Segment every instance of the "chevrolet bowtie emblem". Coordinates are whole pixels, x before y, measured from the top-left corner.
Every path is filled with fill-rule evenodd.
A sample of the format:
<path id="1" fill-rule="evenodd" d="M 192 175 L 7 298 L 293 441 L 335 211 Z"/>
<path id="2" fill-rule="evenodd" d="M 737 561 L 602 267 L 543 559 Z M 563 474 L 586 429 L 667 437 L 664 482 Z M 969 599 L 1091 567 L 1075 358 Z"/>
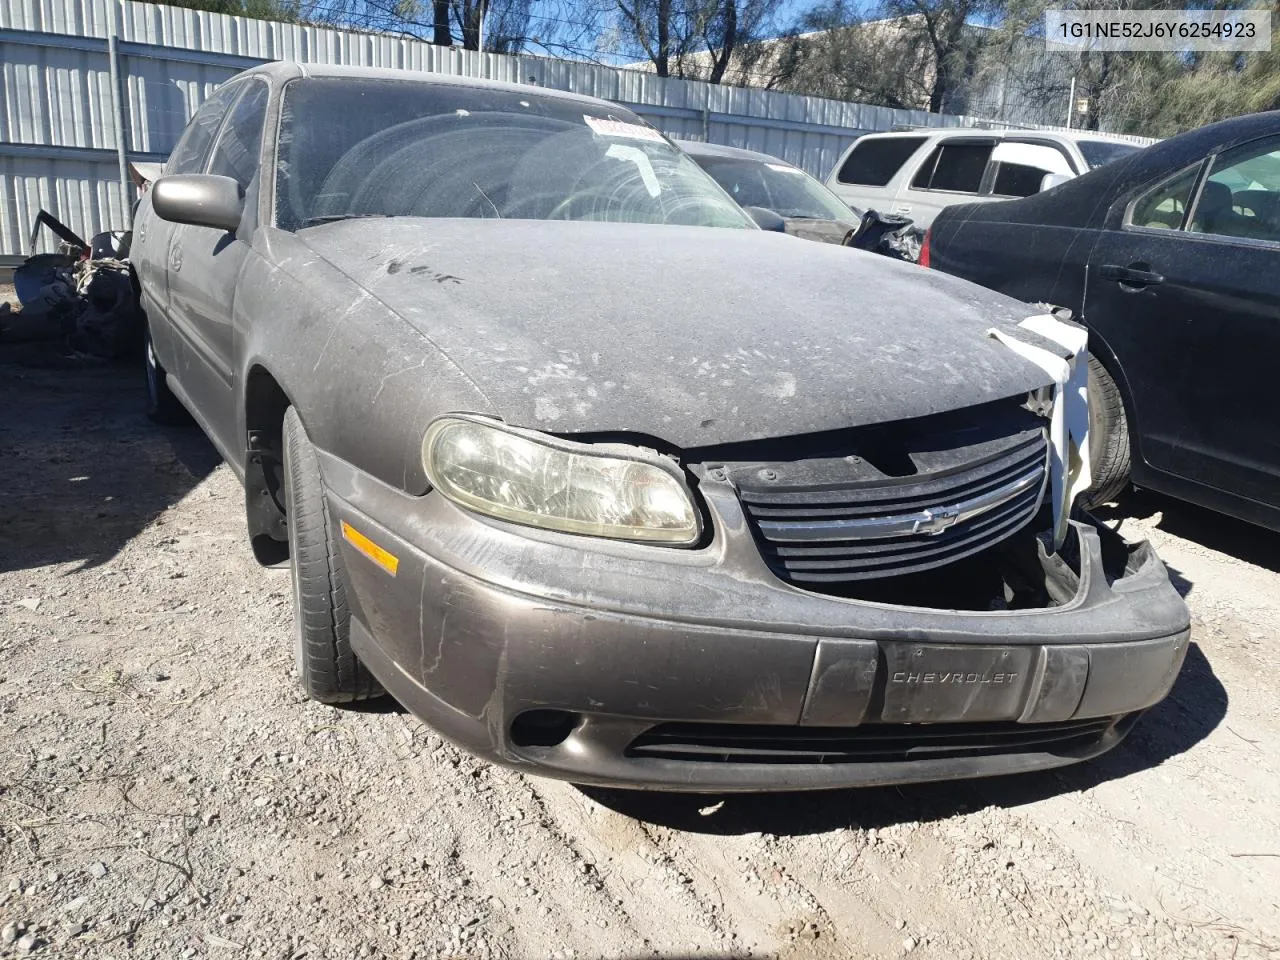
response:
<path id="1" fill-rule="evenodd" d="M 957 523 L 959 519 L 959 509 L 949 507 L 925 510 L 925 517 L 918 520 L 913 531 L 915 533 L 933 536 L 942 533 Z"/>

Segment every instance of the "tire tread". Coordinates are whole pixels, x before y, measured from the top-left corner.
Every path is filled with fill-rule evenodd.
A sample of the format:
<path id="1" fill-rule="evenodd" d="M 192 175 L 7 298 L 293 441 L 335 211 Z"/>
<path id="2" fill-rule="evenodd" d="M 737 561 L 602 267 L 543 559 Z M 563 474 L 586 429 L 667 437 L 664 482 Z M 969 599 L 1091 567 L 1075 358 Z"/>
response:
<path id="1" fill-rule="evenodd" d="M 1093 482 L 1083 499 L 1085 507 L 1091 509 L 1116 500 L 1129 486 L 1131 466 L 1131 446 L 1128 425 L 1122 397 L 1117 384 L 1100 360 L 1091 354 L 1089 360 L 1090 386 L 1089 399 L 1095 415 L 1091 417 L 1090 431 L 1099 434 L 1090 438 L 1090 452 Z"/>
<path id="2" fill-rule="evenodd" d="M 345 585 L 345 571 L 328 506 L 323 493 L 318 459 L 294 408 L 286 410 L 284 426 L 285 461 L 289 511 L 293 514 L 292 561 L 297 567 L 297 600 L 295 605 L 300 655 L 298 666 L 300 683 L 309 697 L 325 703 L 355 702 L 382 695 L 382 689 L 350 646 L 350 614 Z"/>

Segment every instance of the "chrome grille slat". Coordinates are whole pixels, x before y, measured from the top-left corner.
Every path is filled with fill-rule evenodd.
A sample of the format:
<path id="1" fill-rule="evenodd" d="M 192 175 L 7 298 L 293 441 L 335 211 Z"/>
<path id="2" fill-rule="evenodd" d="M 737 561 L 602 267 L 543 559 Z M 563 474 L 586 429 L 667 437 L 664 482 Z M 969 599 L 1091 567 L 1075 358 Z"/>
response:
<path id="1" fill-rule="evenodd" d="M 755 508 L 784 511 L 837 510 L 859 510 L 869 512 L 908 510 L 922 503 L 936 500 L 939 496 L 964 499 L 1000 483 L 1000 478 L 1011 476 L 1042 462 L 1045 454 L 1045 443 L 1040 439 L 989 462 L 968 465 L 964 470 L 931 475 L 926 478 L 894 479 L 875 484 L 853 484 L 837 487 L 816 487 L 798 490 L 745 488 L 740 491 L 741 498 Z"/>
<path id="2" fill-rule="evenodd" d="M 791 520 L 881 516 L 898 513 L 908 513 L 946 501 L 959 501 L 981 497 L 1000 487 L 1013 478 L 1040 469 L 1044 458 L 1027 458 L 1014 467 L 996 474 L 987 483 L 967 485 L 959 489 L 942 489 L 910 498 L 875 500 L 869 498 L 861 501 L 838 503 L 805 503 L 783 504 L 754 501 L 749 498 L 743 498 L 758 519 L 780 521 Z"/>
<path id="3" fill-rule="evenodd" d="M 748 478 L 737 486 L 740 500 L 760 544 L 763 558 L 780 577 L 794 583 L 834 584 L 921 572 L 951 563 L 998 543 L 1028 523 L 1038 510 L 1048 482 L 1048 442 L 1043 430 L 1010 437 L 1006 449 L 951 471 L 881 481 L 806 487 L 794 483 L 772 487 Z"/>
<path id="4" fill-rule="evenodd" d="M 787 560 L 787 567 L 793 580 L 834 581 L 884 570 L 886 575 L 899 573 L 908 562 L 913 569 L 920 570 L 942 565 L 994 545 L 1018 528 L 1025 520 L 1016 515 L 989 529 L 982 537 L 970 538 L 933 551 L 884 554 L 834 560 Z"/>
<path id="5" fill-rule="evenodd" d="M 1001 507 L 1025 494 L 1040 487 L 1043 479 L 1043 467 L 1036 466 L 984 492 L 961 500 L 936 502 L 911 513 L 893 513 L 880 516 L 841 518 L 830 517 L 814 520 L 756 520 L 760 531 L 771 542 L 806 542 L 818 540 L 873 540 L 916 535 L 920 533 L 933 534 L 933 524 L 946 520 L 948 527 L 966 523 Z"/>
<path id="6" fill-rule="evenodd" d="M 895 555 L 938 550 L 967 541 L 970 533 L 977 534 L 996 526 L 1005 527 L 1000 521 L 1008 521 L 1009 517 L 1004 512 L 975 519 L 972 526 L 958 532 L 949 531 L 937 536 L 926 537 L 912 536 L 873 541 L 833 541 L 829 544 L 817 545 L 810 543 L 783 543 L 765 545 L 764 549 L 772 555 L 783 558 L 808 559 L 826 557 L 834 558 L 845 557 L 852 559 L 880 554 Z M 1022 495 L 1029 502 L 1019 505 L 1012 505 L 1009 513 L 1017 515 L 1019 506 L 1028 506 L 1037 495 L 1037 491 L 1030 491 Z"/>

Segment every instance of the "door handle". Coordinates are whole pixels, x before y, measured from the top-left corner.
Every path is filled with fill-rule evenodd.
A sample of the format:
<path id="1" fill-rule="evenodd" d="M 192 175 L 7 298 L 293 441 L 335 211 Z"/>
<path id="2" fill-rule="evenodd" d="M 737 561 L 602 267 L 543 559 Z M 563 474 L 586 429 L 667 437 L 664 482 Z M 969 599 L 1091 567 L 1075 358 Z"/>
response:
<path id="1" fill-rule="evenodd" d="M 176 242 L 170 247 L 169 260 L 169 265 L 171 270 L 175 272 L 180 271 L 183 264 L 183 253 L 181 244 Z"/>
<path id="2" fill-rule="evenodd" d="M 1127 267 L 1111 264 L 1105 264 L 1100 267 L 1102 278 L 1119 282 L 1123 287 L 1134 288 L 1140 288 L 1159 284 L 1164 282 L 1164 276 L 1148 269 L 1143 269 L 1146 264 L 1135 264 Z"/>

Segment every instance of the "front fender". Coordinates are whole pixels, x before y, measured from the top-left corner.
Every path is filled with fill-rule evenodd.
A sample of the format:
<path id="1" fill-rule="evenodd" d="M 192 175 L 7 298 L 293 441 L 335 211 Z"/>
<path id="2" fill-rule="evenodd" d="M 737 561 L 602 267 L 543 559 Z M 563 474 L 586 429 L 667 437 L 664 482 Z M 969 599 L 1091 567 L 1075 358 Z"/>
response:
<path id="1" fill-rule="evenodd" d="M 269 227 L 259 231 L 262 241 L 242 274 L 236 300 L 241 435 L 248 447 L 248 388 L 253 370 L 267 371 L 300 415 L 314 444 L 399 489 L 420 495 L 428 486 L 420 455 L 420 443 L 427 424 L 441 413 L 457 410 L 492 413 L 490 402 L 432 342 L 292 235 Z"/>

